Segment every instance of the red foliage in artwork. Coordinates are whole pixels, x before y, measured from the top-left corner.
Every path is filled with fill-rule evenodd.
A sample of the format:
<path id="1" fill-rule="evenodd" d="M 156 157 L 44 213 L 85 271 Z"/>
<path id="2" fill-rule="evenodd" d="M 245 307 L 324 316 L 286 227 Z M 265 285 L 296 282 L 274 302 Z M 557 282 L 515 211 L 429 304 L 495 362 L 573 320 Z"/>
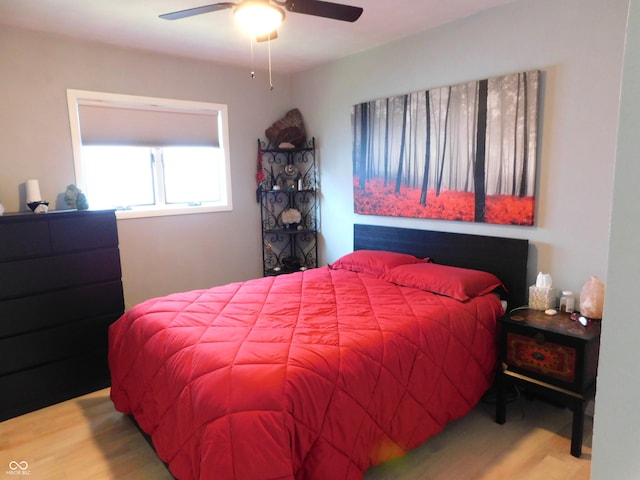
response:
<path id="1" fill-rule="evenodd" d="M 473 192 L 465 192 L 442 190 L 437 197 L 434 189 L 428 189 L 426 205 L 420 205 L 421 189 L 402 186 L 400 192 L 396 193 L 393 184 L 384 185 L 382 179 L 372 179 L 367 182 L 364 191 L 360 186 L 358 177 L 354 177 L 354 199 L 355 213 L 366 215 L 390 216 L 475 222 L 475 196 Z M 526 225 L 533 225 L 535 197 L 523 197 L 504 195 L 491 195 L 486 197 L 485 222 L 495 224 Z"/>

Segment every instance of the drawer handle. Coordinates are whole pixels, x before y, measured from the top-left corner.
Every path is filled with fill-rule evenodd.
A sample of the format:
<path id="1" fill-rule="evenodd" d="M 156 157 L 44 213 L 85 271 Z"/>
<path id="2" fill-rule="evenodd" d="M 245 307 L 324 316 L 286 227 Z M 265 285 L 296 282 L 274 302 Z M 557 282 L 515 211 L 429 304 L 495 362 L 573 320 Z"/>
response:
<path id="1" fill-rule="evenodd" d="M 537 333 L 534 337 L 535 341 L 540 345 L 541 345 L 545 342 L 545 338 L 543 334 L 541 333 Z"/>

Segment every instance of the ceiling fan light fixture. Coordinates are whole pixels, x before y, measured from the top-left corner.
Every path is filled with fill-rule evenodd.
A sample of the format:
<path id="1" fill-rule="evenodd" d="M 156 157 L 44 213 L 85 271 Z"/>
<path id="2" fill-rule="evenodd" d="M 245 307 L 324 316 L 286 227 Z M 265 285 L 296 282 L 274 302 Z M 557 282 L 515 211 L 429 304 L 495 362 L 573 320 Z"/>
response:
<path id="1" fill-rule="evenodd" d="M 264 1 L 254 0 L 247 0 L 238 5 L 234 10 L 234 17 L 241 27 L 253 37 L 262 36 L 269 34 L 279 27 L 285 17 L 284 11 L 280 8 Z"/>

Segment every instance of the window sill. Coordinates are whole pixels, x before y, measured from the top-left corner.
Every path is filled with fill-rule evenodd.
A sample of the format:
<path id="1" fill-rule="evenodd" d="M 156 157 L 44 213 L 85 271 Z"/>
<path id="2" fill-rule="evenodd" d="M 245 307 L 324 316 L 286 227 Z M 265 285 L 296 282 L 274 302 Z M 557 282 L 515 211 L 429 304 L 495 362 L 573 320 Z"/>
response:
<path id="1" fill-rule="evenodd" d="M 163 216 L 184 215 L 210 213 L 228 211 L 232 211 L 232 205 L 211 206 L 209 205 L 189 206 L 180 205 L 180 206 L 143 207 L 138 207 L 128 210 L 116 210 L 116 219 L 126 219 Z"/>

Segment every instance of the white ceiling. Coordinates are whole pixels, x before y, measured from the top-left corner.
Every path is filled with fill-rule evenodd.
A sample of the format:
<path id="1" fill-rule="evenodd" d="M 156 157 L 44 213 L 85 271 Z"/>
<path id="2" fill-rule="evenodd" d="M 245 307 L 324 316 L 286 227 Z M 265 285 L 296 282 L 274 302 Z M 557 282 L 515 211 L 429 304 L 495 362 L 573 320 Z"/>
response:
<path id="1" fill-rule="evenodd" d="M 231 9 L 224 10 L 172 21 L 160 19 L 159 14 L 215 3 L 210 0 L 0 0 L 0 24 L 19 26 L 27 29 L 51 32 L 112 44 L 250 67 L 252 61 L 250 42 L 234 23 Z M 279 38 L 271 42 L 273 70 L 278 73 L 291 73 L 358 52 L 517 0 L 348 0 L 344 2 L 334 1 L 364 7 L 364 13 L 356 23 L 350 23 L 288 12 L 285 21 L 279 30 Z M 266 42 L 254 46 L 256 69 L 268 59 Z"/>

